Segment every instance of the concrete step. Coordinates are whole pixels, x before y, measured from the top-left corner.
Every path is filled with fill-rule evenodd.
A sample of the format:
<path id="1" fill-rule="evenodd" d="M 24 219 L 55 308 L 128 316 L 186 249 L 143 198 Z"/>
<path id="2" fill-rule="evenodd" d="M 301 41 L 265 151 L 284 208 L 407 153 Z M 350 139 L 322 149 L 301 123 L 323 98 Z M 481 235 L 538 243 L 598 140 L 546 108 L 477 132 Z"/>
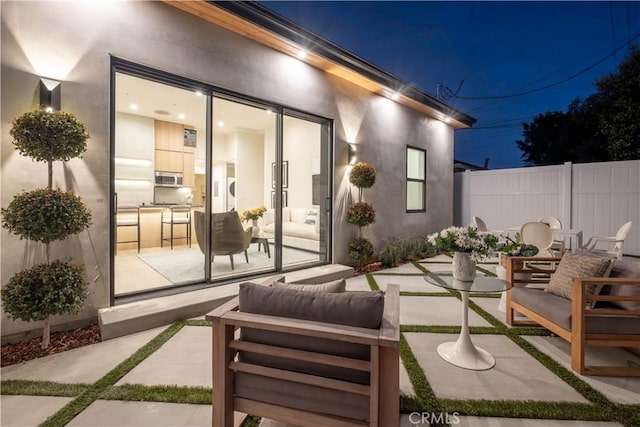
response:
<path id="1" fill-rule="evenodd" d="M 99 310 L 98 317 L 102 338 L 106 340 L 170 324 L 176 321 L 202 316 L 231 299 L 238 294 L 239 284 L 248 280 L 243 280 L 239 282 L 188 292 L 124 304 Z M 322 283 L 343 278 L 353 277 L 353 267 L 336 264 L 330 264 L 286 273 L 286 282 Z"/>

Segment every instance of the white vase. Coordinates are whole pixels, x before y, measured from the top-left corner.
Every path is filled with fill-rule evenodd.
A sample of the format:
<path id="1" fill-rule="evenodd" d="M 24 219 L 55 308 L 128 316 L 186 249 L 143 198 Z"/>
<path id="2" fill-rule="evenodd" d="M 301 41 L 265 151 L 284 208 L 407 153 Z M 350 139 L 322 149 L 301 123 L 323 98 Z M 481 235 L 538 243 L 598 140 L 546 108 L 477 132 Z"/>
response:
<path id="1" fill-rule="evenodd" d="M 260 232 L 260 228 L 259 228 L 257 220 L 252 220 L 252 236 L 258 236 Z"/>
<path id="2" fill-rule="evenodd" d="M 471 258 L 471 254 L 464 252 L 454 252 L 452 264 L 452 270 L 454 279 L 462 281 L 474 281 L 476 274 L 476 266 L 475 262 Z"/>

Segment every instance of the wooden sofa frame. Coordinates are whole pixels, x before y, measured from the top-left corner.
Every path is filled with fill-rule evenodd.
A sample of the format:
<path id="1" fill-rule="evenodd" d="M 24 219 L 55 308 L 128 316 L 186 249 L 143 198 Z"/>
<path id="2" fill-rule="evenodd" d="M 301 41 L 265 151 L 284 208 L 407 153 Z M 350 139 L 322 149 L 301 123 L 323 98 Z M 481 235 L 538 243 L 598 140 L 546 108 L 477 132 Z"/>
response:
<path id="1" fill-rule="evenodd" d="M 217 427 L 229 427 L 233 425 L 234 411 L 281 421 L 299 426 L 328 427 L 369 426 L 397 427 L 399 423 L 399 285 L 387 285 L 382 324 L 379 330 L 239 312 L 237 297 L 208 314 L 205 318 L 213 323 L 213 413 L 212 426 Z M 369 397 L 369 424 L 362 421 L 311 412 L 240 398 L 234 396 L 234 375 L 235 371 L 244 372 L 337 390 L 359 393 Z M 300 335 L 302 340 L 306 336 L 367 345 L 370 349 L 370 362 L 313 352 L 295 350 L 243 341 L 234 338 L 236 330 L 245 327 Z M 249 351 L 265 355 L 281 357 L 370 372 L 370 386 L 246 363 L 237 361 L 235 357 L 238 351 Z"/>
<path id="2" fill-rule="evenodd" d="M 586 375 L 611 376 L 640 376 L 640 367 L 589 366 L 585 365 L 585 350 L 586 346 L 609 347 L 621 347 L 626 348 L 637 354 L 640 349 L 640 335 L 606 334 L 591 334 L 586 332 L 585 326 L 587 317 L 600 317 L 604 316 L 615 317 L 640 316 L 640 310 L 629 310 L 613 308 L 591 308 L 593 302 L 634 301 L 640 301 L 640 297 L 605 295 L 587 295 L 585 291 L 588 285 L 633 286 L 640 286 L 640 278 L 624 278 L 593 277 L 589 278 L 575 278 L 572 283 L 571 318 L 571 330 L 566 329 L 554 323 L 528 308 L 512 300 L 510 291 L 507 292 L 506 315 L 507 324 L 513 326 L 529 326 L 537 324 L 544 327 L 571 344 L 571 368 L 578 373 Z M 506 278 L 512 285 L 529 283 L 546 284 L 557 267 L 558 258 L 523 257 L 508 257 Z M 515 273 L 533 273 L 533 280 L 514 279 Z M 521 321 L 514 318 L 515 310 L 533 321 Z M 540 263 L 547 263 L 545 268 Z M 520 261 L 525 262 L 522 267 Z"/>

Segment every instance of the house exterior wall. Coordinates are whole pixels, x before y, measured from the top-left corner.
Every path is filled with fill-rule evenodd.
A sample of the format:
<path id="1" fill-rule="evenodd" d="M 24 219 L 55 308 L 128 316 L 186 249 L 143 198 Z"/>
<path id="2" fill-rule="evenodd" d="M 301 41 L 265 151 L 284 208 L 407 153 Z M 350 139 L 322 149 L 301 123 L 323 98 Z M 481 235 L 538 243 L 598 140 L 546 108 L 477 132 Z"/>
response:
<path id="1" fill-rule="evenodd" d="M 484 171 L 468 171 L 455 174 L 455 206 L 454 223 L 460 225 L 469 225 L 472 216 L 481 217 L 490 229 L 503 229 L 536 220 L 544 216 L 556 216 L 564 227 L 583 231 L 583 244 L 591 235 L 613 236 L 622 224 L 632 220 L 634 224 L 624 244 L 624 254 L 640 256 L 640 160 L 577 164 L 567 163 L 560 165 Z"/>
<path id="2" fill-rule="evenodd" d="M 453 128 L 259 44 L 160 2 L 4 2 L 0 3 L 1 27 L 1 205 L 6 207 L 17 192 L 46 185 L 46 166 L 21 156 L 14 150 L 9 133 L 12 119 L 37 105 L 39 77 L 62 80 L 62 110 L 74 113 L 86 126 L 91 136 L 84 158 L 54 165 L 54 185 L 73 190 L 82 197 L 94 216 L 90 230 L 53 246 L 53 256 L 73 259 L 85 265 L 90 286 L 90 297 L 81 315 L 56 318 L 54 324 L 94 319 L 98 309 L 109 306 L 110 218 L 109 212 L 110 116 L 110 55 L 243 94 L 329 118 L 334 120 L 334 231 L 333 262 L 348 263 L 348 243 L 355 236 L 356 228 L 345 222 L 346 208 L 356 194 L 348 183 L 347 142 L 355 142 L 358 147 L 358 159 L 373 164 L 378 174 L 376 185 L 364 194 L 377 210 L 377 222 L 364 231 L 378 249 L 391 237 L 425 235 L 452 222 L 453 198 L 452 194 Z M 405 153 L 407 144 L 427 149 L 427 213 L 405 214 Z M 3 229 L 0 280 L 3 285 L 18 271 L 44 259 L 41 245 L 20 240 Z M 40 324 L 8 321 L 2 313 L 2 336 L 38 328 Z"/>

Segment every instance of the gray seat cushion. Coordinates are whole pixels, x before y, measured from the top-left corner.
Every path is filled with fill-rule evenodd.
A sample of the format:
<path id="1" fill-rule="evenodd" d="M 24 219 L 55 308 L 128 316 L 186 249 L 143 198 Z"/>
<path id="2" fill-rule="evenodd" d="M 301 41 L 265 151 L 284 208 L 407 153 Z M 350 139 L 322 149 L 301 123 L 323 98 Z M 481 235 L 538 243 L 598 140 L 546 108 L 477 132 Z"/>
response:
<path id="1" fill-rule="evenodd" d="M 512 301 L 516 302 L 524 306 L 566 330 L 571 330 L 571 321 L 572 317 L 571 308 L 571 301 L 559 296 L 537 289 L 522 287 L 515 287 L 510 290 Z M 604 316 L 600 317 L 587 316 L 586 321 L 586 332 L 594 334 L 600 333 L 607 334 L 640 334 L 640 323 L 637 316 L 623 317 Z"/>

